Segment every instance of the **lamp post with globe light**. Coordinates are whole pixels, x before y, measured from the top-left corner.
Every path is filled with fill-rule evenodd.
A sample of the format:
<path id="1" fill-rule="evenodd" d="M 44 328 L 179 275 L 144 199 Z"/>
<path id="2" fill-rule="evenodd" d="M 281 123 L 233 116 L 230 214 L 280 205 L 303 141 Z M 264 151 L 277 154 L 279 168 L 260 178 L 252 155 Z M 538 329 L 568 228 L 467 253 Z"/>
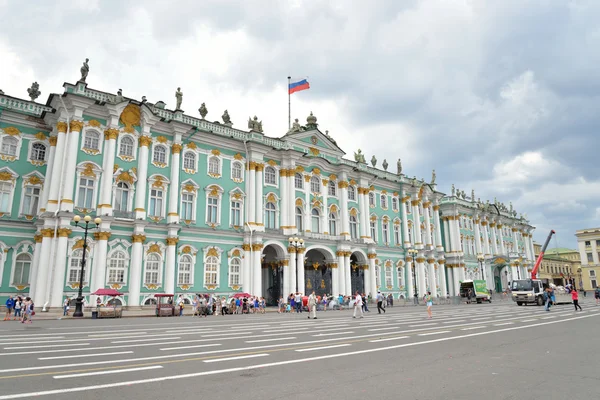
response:
<path id="1" fill-rule="evenodd" d="M 84 223 L 80 224 L 81 218 L 78 214 L 73 217 L 74 226 L 84 229 L 83 250 L 81 262 L 81 266 L 79 283 L 78 296 L 76 300 L 76 308 L 73 317 L 83 317 L 83 296 L 82 292 L 83 286 L 83 279 L 85 271 L 87 244 L 88 231 L 91 229 L 98 229 L 101 223 L 101 219 L 98 217 L 94 219 L 93 226 L 89 225 L 92 219 L 88 214 L 83 219 Z"/>
<path id="2" fill-rule="evenodd" d="M 296 284 L 291 287 L 292 292 L 295 293 L 299 290 L 297 288 L 301 286 L 299 283 L 300 279 L 304 280 L 304 265 L 300 265 L 298 261 L 298 250 L 304 248 L 304 239 L 296 237 L 289 237 L 288 241 L 290 246 L 296 250 L 293 255 L 294 259 L 294 263 L 296 267 L 296 271 L 292 270 L 291 273 L 294 274 L 296 279 L 293 280 Z M 302 268 L 302 273 L 299 272 Z"/>
<path id="3" fill-rule="evenodd" d="M 484 265 L 483 265 L 485 258 L 483 254 L 478 254 L 477 257 L 477 259 L 479 263 L 482 275 L 482 279 L 485 281 L 486 280 L 485 271 Z"/>
<path id="4" fill-rule="evenodd" d="M 418 254 L 419 251 L 415 249 L 410 249 L 407 251 L 411 257 L 413 261 L 412 276 L 413 280 L 414 300 L 414 304 L 418 306 L 418 294 L 416 278 L 416 258 Z"/>

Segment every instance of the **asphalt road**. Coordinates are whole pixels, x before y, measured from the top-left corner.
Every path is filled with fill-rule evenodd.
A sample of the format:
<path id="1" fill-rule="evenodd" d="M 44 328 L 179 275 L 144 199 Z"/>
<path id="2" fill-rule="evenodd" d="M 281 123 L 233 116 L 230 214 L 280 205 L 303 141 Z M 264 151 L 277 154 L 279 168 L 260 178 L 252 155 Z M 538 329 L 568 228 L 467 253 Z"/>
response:
<path id="1" fill-rule="evenodd" d="M 362 319 L 353 319 L 348 311 L 318 312 L 318 320 L 309 320 L 306 313 L 222 316 L 203 318 L 149 318 L 110 320 L 47 320 L 25 325 L 13 321 L 0 324 L 0 367 L 0 400 L 21 398 L 140 399 L 202 398 L 221 399 L 396 399 L 521 399 L 533 396 L 548 399 L 598 399 L 597 349 L 600 308 L 588 301 L 583 312 L 574 312 L 571 306 L 556 306 L 549 313 L 538 307 L 518 307 L 512 302 L 488 304 L 434 307 L 434 319 L 427 320 L 424 307 L 389 308 L 386 314 L 378 315 L 374 309 Z"/>

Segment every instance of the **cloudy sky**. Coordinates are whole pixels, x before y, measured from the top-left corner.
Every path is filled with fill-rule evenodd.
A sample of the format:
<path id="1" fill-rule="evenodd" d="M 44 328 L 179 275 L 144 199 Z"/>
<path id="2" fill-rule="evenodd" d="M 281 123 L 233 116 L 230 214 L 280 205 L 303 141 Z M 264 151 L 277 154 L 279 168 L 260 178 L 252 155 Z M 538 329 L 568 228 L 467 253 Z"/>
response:
<path id="1" fill-rule="evenodd" d="M 327 1 L 308 0 L 232 1 L 225 0 L 179 1 L 28 1 L 26 7 L 20 1 L 0 0 L 0 55 L 2 59 L 0 86 L 7 94 L 27 98 L 26 90 L 34 79 L 40 83 L 43 102 L 49 93 L 61 93 L 63 82 L 76 82 L 83 59 L 90 58 L 89 87 L 114 93 L 121 87 L 125 96 L 166 102 L 173 109 L 175 89 L 180 85 L 184 94 L 183 107 L 187 114 L 198 115 L 198 106 L 205 101 L 209 112 L 207 119 L 217 120 L 227 108 L 236 127 L 245 129 L 248 116 L 259 116 L 269 136 L 282 136 L 287 130 L 287 76 L 308 76 L 312 89 L 292 95 L 292 117 L 302 120 L 313 110 L 323 131 L 328 130 L 350 157 L 357 148 L 393 165 L 400 156 L 406 175 L 429 179 L 435 167 L 440 189 L 449 193 L 452 184 L 483 199 L 510 201 L 538 227 L 534 239 L 543 242 L 549 229 L 557 230 L 558 246 L 575 247 L 574 230 L 600 226 L 600 169 L 598 163 L 600 108 L 600 0 L 425 0 Z"/>

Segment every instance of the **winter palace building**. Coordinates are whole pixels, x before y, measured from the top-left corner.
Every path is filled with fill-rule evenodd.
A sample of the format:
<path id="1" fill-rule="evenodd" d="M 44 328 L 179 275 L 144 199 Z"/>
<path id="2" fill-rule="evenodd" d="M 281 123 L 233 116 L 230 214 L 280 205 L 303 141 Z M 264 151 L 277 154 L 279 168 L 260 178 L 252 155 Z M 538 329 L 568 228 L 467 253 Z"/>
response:
<path id="1" fill-rule="evenodd" d="M 440 296 L 456 295 L 462 279 L 486 279 L 489 288 L 500 292 L 512 278 L 524 278 L 533 265 L 532 225 L 512 208 L 497 201 L 483 202 L 452 187 L 450 195 L 438 191 L 434 175 L 430 183 L 405 176 L 399 161 L 396 172 L 387 172 L 387 162 L 379 169 L 367 164 L 360 150 L 351 161 L 329 135 L 318 129 L 317 118 L 311 113 L 302 127 L 298 122 L 280 138 L 266 136 L 257 117 L 248 121 L 248 130 L 233 128 L 226 110 L 220 123 L 206 120 L 207 110 L 203 103 L 199 118 L 165 108 L 165 102 L 149 103 L 90 89 L 86 82 L 64 83 L 64 94 L 50 94 L 46 105 L 0 93 L 0 297 L 19 294 L 31 295 L 38 306 L 60 307 L 65 296 L 76 296 L 79 286 L 84 233 L 71 222 L 75 214 L 102 218 L 99 228 L 90 230 L 82 288 L 88 303 L 93 304 L 91 293 L 100 288 L 115 288 L 125 294 L 118 300 L 127 307 L 151 304 L 155 293 L 175 293 L 189 299 L 196 293 L 230 294 L 241 291 L 266 297 L 268 304 L 294 291 L 349 295 L 357 290 L 373 295 L 379 290 L 404 298 L 429 291 Z M 37 86 L 29 90 L 32 99 L 38 98 Z"/>

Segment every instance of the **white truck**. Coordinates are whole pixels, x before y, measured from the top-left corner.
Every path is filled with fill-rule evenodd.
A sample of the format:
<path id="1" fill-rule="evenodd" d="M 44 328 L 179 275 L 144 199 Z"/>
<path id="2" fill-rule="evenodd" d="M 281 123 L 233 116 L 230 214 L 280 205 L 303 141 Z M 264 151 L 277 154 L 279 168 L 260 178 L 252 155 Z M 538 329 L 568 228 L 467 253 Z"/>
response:
<path id="1" fill-rule="evenodd" d="M 534 304 L 541 306 L 545 304 L 544 294 L 546 287 L 541 280 L 535 279 L 527 279 L 523 280 L 516 280 L 511 283 L 512 296 L 512 300 L 516 302 L 518 306 L 522 306 L 524 304 Z M 572 303 L 571 295 L 563 288 L 551 284 L 550 286 L 554 291 L 554 304 L 568 304 Z"/>

